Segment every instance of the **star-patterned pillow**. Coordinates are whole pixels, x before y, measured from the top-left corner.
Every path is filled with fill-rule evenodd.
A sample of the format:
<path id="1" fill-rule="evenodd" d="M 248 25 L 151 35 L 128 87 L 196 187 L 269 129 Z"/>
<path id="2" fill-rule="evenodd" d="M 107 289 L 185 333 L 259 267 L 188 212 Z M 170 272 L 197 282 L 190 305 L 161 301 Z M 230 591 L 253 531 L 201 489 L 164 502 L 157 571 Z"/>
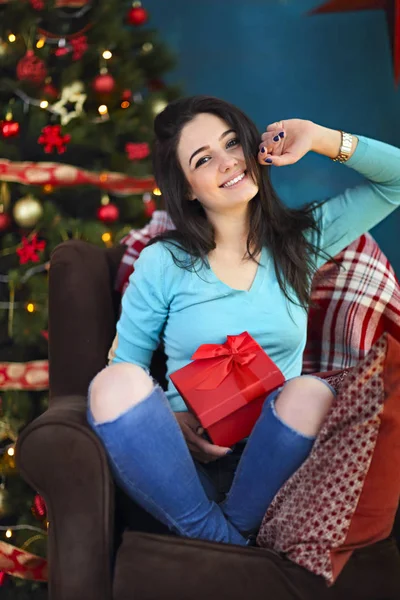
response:
<path id="1" fill-rule="evenodd" d="M 389 536 L 392 530 L 400 496 L 400 344 L 389 335 L 385 333 L 374 345 L 366 357 L 346 375 L 309 457 L 302 466 L 286 483 L 276 495 L 264 518 L 257 539 L 257 545 L 274 549 L 301 566 L 325 578 L 329 584 L 333 584 L 355 549 L 372 544 Z"/>

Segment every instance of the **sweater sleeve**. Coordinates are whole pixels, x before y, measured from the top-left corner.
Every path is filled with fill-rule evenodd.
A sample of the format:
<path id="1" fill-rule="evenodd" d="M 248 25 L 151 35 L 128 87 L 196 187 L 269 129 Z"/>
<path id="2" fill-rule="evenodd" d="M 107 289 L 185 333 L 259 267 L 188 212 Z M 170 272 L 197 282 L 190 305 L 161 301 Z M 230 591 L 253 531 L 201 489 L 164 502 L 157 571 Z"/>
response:
<path id="1" fill-rule="evenodd" d="M 165 252 L 162 243 L 157 243 L 144 249 L 135 264 L 135 269 L 129 279 L 129 283 L 122 299 L 122 310 L 117 326 L 117 335 L 114 345 L 111 364 L 126 362 L 137 364 L 145 369 L 149 368 L 153 352 L 159 345 L 161 331 L 167 318 L 168 306 L 164 293 L 164 282 L 163 277 L 165 270 L 164 266 Z"/>
<path id="2" fill-rule="evenodd" d="M 316 209 L 316 217 L 321 227 L 321 235 L 318 245 L 322 250 L 330 255 L 334 256 L 364 233 L 370 230 L 398 207 L 400 203 L 400 150 L 385 143 L 358 136 L 359 140 L 356 150 L 345 165 L 354 169 L 366 178 L 365 182 L 331 198 L 321 206 Z M 318 266 L 327 261 L 328 257 L 321 256 L 318 261 Z"/>

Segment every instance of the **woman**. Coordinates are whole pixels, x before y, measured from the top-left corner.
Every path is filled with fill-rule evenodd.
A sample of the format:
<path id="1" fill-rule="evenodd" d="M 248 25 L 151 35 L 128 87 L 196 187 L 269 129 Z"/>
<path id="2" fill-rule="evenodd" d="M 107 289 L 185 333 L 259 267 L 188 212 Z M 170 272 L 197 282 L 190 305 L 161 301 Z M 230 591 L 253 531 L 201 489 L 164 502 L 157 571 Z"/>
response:
<path id="1" fill-rule="evenodd" d="M 324 381 L 312 376 L 300 376 L 303 350 L 305 345 L 310 282 L 317 267 L 388 215 L 400 202 L 400 151 L 385 144 L 319 126 L 309 121 L 292 119 L 270 125 L 260 139 L 256 127 L 238 108 L 215 98 L 200 96 L 172 102 L 155 120 L 156 142 L 154 152 L 155 175 L 176 230 L 165 234 L 141 253 L 123 300 L 112 364 L 95 376 L 90 388 L 88 420 L 106 447 L 117 480 L 131 497 L 178 535 L 249 546 L 275 493 L 307 458 L 335 393 Z M 188 364 L 194 351 L 203 343 L 223 343 L 228 335 L 238 334 L 247 330 L 282 370 L 287 383 L 266 398 L 261 415 L 250 435 L 233 449 L 212 445 L 170 381 L 166 395 L 147 373 L 152 354 L 162 339 L 167 357 L 168 374 Z M 269 180 L 269 167 L 293 164 L 311 150 L 351 166 L 371 180 L 323 203 L 295 210 L 286 207 L 277 199 Z M 221 497 L 211 477 L 215 463 L 229 477 L 229 493 Z"/>

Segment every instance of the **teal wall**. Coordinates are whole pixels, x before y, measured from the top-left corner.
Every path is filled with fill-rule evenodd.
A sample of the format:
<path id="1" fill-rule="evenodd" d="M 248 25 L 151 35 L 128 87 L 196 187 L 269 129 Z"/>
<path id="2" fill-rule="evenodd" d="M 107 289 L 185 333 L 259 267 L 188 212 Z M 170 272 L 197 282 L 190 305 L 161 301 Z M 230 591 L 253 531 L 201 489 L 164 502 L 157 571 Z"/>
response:
<path id="1" fill-rule="evenodd" d="M 261 129 L 271 122 L 290 117 L 306 118 L 327 126 L 366 135 L 400 146 L 400 95 L 393 82 L 390 40 L 384 11 L 368 11 L 312 16 L 305 14 L 311 9 L 322 4 L 324 0 L 143 0 L 142 4 L 148 9 L 151 17 L 149 25 L 158 29 L 162 38 L 175 51 L 178 61 L 177 68 L 168 77 L 168 81 L 181 83 L 187 95 L 200 93 L 218 96 L 236 104 L 249 114 Z M 273 170 L 273 180 L 280 195 L 289 205 L 297 205 L 307 201 L 325 198 L 360 180 L 355 173 L 322 157 L 310 154 L 296 165 Z M 374 229 L 373 233 L 399 275 L 400 271 L 400 210 Z"/>

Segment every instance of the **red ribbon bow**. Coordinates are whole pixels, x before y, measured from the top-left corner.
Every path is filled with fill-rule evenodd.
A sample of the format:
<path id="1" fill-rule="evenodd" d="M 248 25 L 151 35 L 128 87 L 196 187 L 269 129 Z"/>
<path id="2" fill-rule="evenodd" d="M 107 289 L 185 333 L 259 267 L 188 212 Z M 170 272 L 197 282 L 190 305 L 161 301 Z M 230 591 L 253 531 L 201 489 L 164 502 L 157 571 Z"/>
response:
<path id="1" fill-rule="evenodd" d="M 213 344 L 204 344 L 193 354 L 192 359 L 195 360 L 209 359 L 209 366 L 203 370 L 198 376 L 191 379 L 191 387 L 200 390 L 210 390 L 215 389 L 233 372 L 242 396 L 245 402 L 250 402 L 265 393 L 267 389 L 264 382 L 253 372 L 249 365 L 256 357 L 261 348 L 246 331 L 236 336 L 227 336 L 227 342 L 221 345 Z"/>

